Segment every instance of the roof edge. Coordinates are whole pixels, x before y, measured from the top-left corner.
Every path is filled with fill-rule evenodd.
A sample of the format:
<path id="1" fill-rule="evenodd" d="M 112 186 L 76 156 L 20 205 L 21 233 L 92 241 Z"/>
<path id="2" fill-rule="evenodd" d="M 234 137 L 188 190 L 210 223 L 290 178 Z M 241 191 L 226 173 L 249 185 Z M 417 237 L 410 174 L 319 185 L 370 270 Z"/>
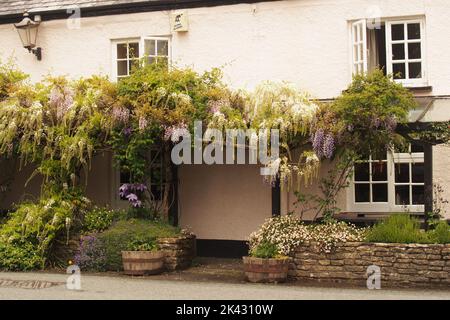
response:
<path id="1" fill-rule="evenodd" d="M 281 1 L 283 0 L 210 0 L 206 1 L 198 0 L 178 0 L 174 1 L 162 0 L 160 1 L 145 1 L 101 6 L 85 7 L 81 7 L 81 18 L 114 15 L 138 13 L 146 12 L 172 10 L 194 8 L 222 6 L 227 5 L 246 4 Z M 37 14 L 41 15 L 43 21 L 66 19 L 72 14 L 67 12 L 68 7 L 63 9 L 52 10 L 32 11 L 32 15 Z M 16 23 L 23 18 L 23 13 L 18 13 L 16 14 L 0 15 L 0 25 L 5 24 Z"/>

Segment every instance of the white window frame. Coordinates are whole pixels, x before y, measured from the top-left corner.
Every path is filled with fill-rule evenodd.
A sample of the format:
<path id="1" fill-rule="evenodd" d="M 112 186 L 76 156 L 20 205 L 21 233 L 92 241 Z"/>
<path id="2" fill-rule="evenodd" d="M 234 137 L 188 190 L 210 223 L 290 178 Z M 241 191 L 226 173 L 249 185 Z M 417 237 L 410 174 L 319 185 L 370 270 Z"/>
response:
<path id="1" fill-rule="evenodd" d="M 145 56 L 145 40 L 161 40 L 168 41 L 168 56 L 167 56 L 169 67 L 170 67 L 172 59 L 171 40 L 171 36 L 143 36 L 139 37 L 135 37 L 120 39 L 111 39 L 111 53 L 112 51 L 111 58 L 111 79 L 116 82 L 119 77 L 117 74 L 117 44 L 134 43 L 139 43 L 139 60 Z"/>
<path id="2" fill-rule="evenodd" d="M 117 63 L 119 59 L 118 60 L 117 53 L 117 46 L 120 44 L 127 44 L 127 58 L 125 59 L 120 59 L 129 61 L 128 56 L 128 50 L 129 52 L 128 45 L 130 43 L 138 43 L 139 45 L 139 55 L 141 52 L 140 38 L 127 38 L 129 39 L 111 40 L 112 46 L 111 45 L 112 51 L 112 59 L 111 76 L 112 80 L 116 82 L 119 77 L 127 77 L 125 76 L 118 76 L 118 72 L 117 71 L 118 65 Z M 129 67 L 127 62 L 127 73 L 129 73 Z M 139 56 L 140 59 L 140 55 Z"/>
<path id="3" fill-rule="evenodd" d="M 367 46 L 367 24 L 366 19 L 362 19 L 352 23 L 350 35 L 351 39 L 351 55 L 352 75 L 367 73 L 368 69 Z"/>
<path id="4" fill-rule="evenodd" d="M 407 87 L 418 87 L 427 85 L 427 70 L 426 47 L 425 20 L 426 19 L 420 18 L 419 19 L 397 20 L 390 20 L 386 21 L 386 61 L 388 74 L 392 74 L 393 70 L 392 47 L 393 44 L 404 44 L 405 48 L 405 60 L 395 60 L 395 63 L 405 63 L 405 79 L 395 79 L 395 81 L 401 83 Z M 408 43 L 421 43 L 421 59 L 409 59 L 408 52 Z M 409 63 L 413 63 L 415 62 L 420 62 L 422 67 L 422 78 L 409 79 Z M 420 32 L 421 34 L 420 39 L 416 39 L 408 40 L 407 25 L 414 23 L 420 23 Z M 405 40 L 392 40 L 392 36 L 391 27 L 396 24 L 404 24 L 404 32 Z"/>
<path id="5" fill-rule="evenodd" d="M 350 186 L 347 190 L 347 211 L 351 212 L 372 213 L 399 213 L 407 211 L 413 213 L 423 213 L 425 209 L 424 205 L 397 205 L 395 202 L 395 187 L 397 183 L 395 181 L 395 163 L 424 163 L 424 153 L 394 153 L 390 151 L 387 154 L 388 196 L 388 202 L 378 203 L 379 202 L 361 203 L 357 203 L 355 193 L 355 177 L 351 178 Z M 410 180 L 409 185 L 414 185 L 416 184 L 411 182 Z M 418 183 L 415 185 L 422 185 L 422 183 Z"/>
<path id="6" fill-rule="evenodd" d="M 391 28 L 392 24 L 397 24 L 420 23 L 421 29 L 421 36 L 420 40 L 421 46 L 421 59 L 408 59 L 406 62 L 406 79 L 395 79 L 396 82 L 401 83 L 406 87 L 411 87 L 409 88 L 428 86 L 427 46 L 425 17 L 406 17 L 408 18 L 382 19 L 381 22 L 385 24 L 386 30 L 386 70 L 388 74 L 392 74 L 393 70 Z M 353 75 L 361 73 L 360 69 L 354 67 L 362 62 L 364 72 L 368 72 L 368 55 L 367 32 L 367 20 L 365 19 L 354 21 L 350 21 L 349 26 L 349 34 L 350 66 L 351 74 Z M 418 79 L 409 79 L 408 62 L 414 62 L 417 61 L 422 63 L 422 78 Z M 359 57 L 359 52 L 355 53 L 355 46 L 359 45 L 360 37 L 358 37 L 359 32 L 363 32 L 363 57 Z M 419 42 L 416 40 L 410 40 L 406 39 L 402 41 L 394 41 L 394 43 L 399 43 L 403 42 L 408 43 Z M 407 51 L 407 46 L 405 46 L 405 56 Z M 407 37 L 407 33 L 405 33 L 405 37 Z M 403 59 L 398 62 L 404 61 Z"/>

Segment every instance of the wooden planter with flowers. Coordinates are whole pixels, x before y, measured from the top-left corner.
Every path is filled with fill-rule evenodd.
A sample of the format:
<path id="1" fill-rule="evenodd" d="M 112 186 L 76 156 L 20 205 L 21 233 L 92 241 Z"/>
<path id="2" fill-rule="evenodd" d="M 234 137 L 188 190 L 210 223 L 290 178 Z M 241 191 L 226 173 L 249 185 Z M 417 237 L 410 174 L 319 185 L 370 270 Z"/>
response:
<path id="1" fill-rule="evenodd" d="M 276 258 L 260 258 L 247 256 L 243 257 L 244 269 L 247 280 L 254 283 L 272 283 L 285 282 L 287 278 L 288 274 L 289 265 L 292 259 L 288 257 Z"/>
<path id="2" fill-rule="evenodd" d="M 143 275 L 158 274 L 162 272 L 164 268 L 165 253 L 159 249 L 158 245 L 153 241 L 135 240 L 129 245 L 130 251 L 122 251 L 122 260 L 124 272 L 127 275 L 137 275 L 141 276 Z"/>

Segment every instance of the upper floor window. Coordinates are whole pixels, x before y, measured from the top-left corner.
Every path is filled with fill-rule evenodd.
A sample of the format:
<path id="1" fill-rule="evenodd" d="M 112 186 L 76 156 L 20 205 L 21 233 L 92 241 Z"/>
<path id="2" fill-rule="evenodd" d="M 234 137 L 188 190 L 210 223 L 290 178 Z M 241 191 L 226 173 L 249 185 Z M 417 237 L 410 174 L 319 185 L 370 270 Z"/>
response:
<path id="1" fill-rule="evenodd" d="M 425 26 L 424 19 L 417 19 L 413 20 L 387 20 L 383 21 L 377 26 L 368 28 L 365 20 L 353 22 L 351 28 L 352 38 L 352 71 L 354 75 L 372 70 L 377 67 L 383 69 L 386 74 L 393 74 L 394 80 L 403 84 L 408 87 L 427 86 L 427 82 L 425 52 Z"/>
<path id="2" fill-rule="evenodd" d="M 147 63 L 164 63 L 169 64 L 170 60 L 170 39 L 165 37 L 144 37 L 142 38 L 124 40 L 114 40 L 112 43 L 112 53 L 113 59 L 112 74 L 112 78 L 117 80 L 129 76 L 132 71 L 133 67 L 137 66 L 141 58 L 146 58 L 143 60 Z"/>

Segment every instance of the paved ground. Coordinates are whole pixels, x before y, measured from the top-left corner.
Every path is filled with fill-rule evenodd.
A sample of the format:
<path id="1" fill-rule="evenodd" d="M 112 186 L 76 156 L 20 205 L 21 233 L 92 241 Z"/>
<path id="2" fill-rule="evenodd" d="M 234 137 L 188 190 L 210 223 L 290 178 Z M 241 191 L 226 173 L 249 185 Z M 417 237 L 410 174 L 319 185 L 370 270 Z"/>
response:
<path id="1" fill-rule="evenodd" d="M 356 288 L 329 288 L 276 285 L 259 285 L 244 283 L 196 282 L 188 281 L 155 279 L 150 277 L 142 278 L 134 278 L 117 276 L 82 275 L 81 280 L 82 291 L 67 290 L 65 283 L 67 278 L 65 274 L 39 273 L 0 273 L 0 299 L 254 299 L 258 300 L 265 299 L 396 299 L 412 299 L 416 300 L 433 299 L 443 299 L 450 300 L 450 291 L 412 290 L 380 290 L 374 291 Z"/>

